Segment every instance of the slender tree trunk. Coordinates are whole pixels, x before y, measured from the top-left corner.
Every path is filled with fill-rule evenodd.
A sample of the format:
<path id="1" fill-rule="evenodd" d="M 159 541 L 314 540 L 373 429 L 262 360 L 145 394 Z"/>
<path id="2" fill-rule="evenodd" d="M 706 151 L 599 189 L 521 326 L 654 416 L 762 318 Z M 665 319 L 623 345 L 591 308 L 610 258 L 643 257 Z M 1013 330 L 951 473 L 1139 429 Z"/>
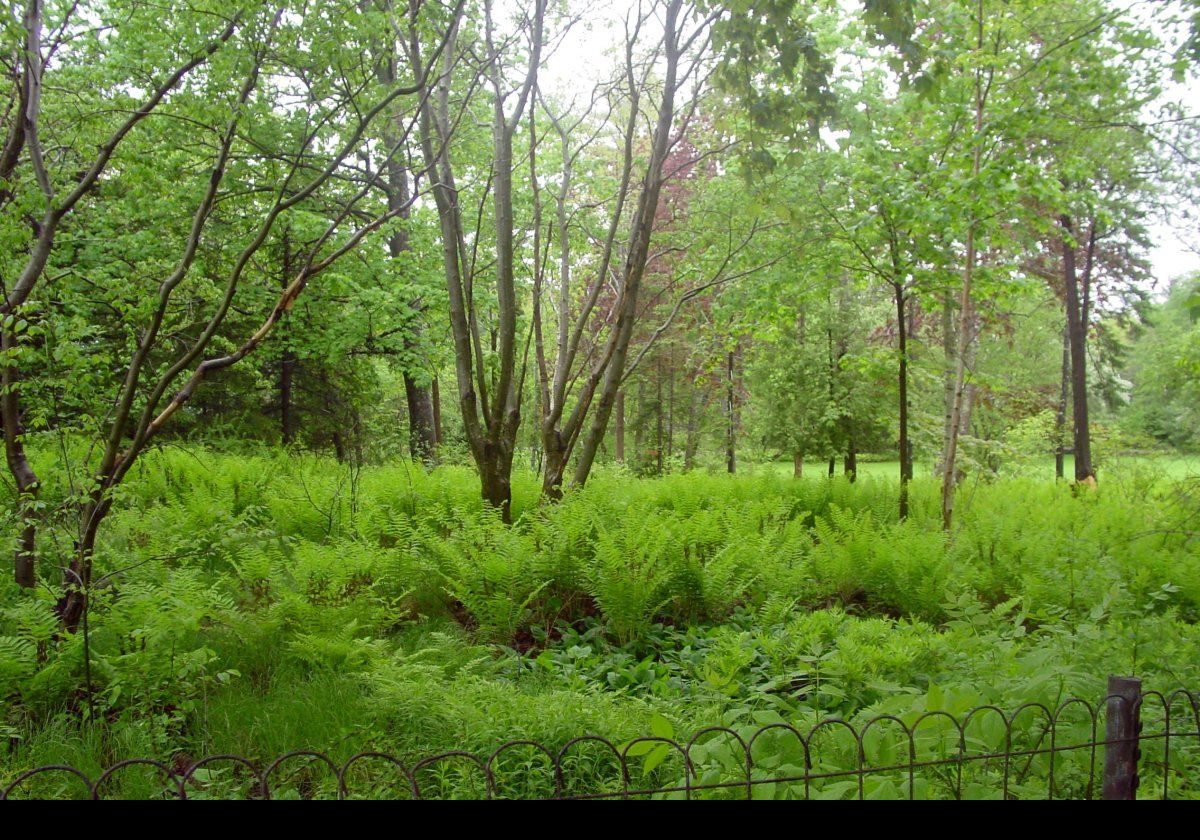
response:
<path id="1" fill-rule="evenodd" d="M 662 360 L 660 355 L 655 366 L 655 384 L 656 392 L 655 396 L 656 448 L 656 471 L 659 476 L 663 474 L 665 465 L 664 454 L 665 439 L 664 430 L 664 406 L 663 387 Z"/>
<path id="2" fill-rule="evenodd" d="M 640 462 L 645 449 L 645 437 L 644 420 L 646 415 L 645 400 L 645 389 L 644 382 L 639 381 L 637 386 L 634 417 L 634 435 L 635 463 L 640 467 Z"/>
<path id="3" fill-rule="evenodd" d="M 850 483 L 855 483 L 857 474 L 857 451 L 853 436 L 849 436 L 846 453 L 843 466 L 844 470 L 844 474 Z"/>
<path id="4" fill-rule="evenodd" d="M 944 294 L 941 324 L 943 351 L 943 441 L 937 464 L 937 470 L 940 475 L 944 467 L 944 458 L 949 449 L 950 428 L 954 411 L 956 362 L 957 354 L 957 334 L 954 315 L 955 305 L 952 294 L 948 291 Z"/>
<path id="5" fill-rule="evenodd" d="M 64 575 L 63 595 L 57 605 L 63 627 L 70 633 L 78 632 L 87 609 L 92 580 L 94 554 L 101 526 L 111 509 L 113 500 L 111 487 L 102 482 L 91 491 L 88 501 L 81 507 L 79 537 L 74 546 L 74 553 Z"/>
<path id="6" fill-rule="evenodd" d="M 703 406 L 699 405 L 700 399 L 699 389 L 693 384 L 690 390 L 684 449 L 684 472 L 690 472 L 695 466 L 695 461 L 699 443 L 699 419 Z"/>
<path id="7" fill-rule="evenodd" d="M 356 405 L 351 408 L 351 429 L 354 458 L 352 465 L 356 468 L 360 468 L 365 462 L 365 457 L 362 428 L 361 419 L 361 415 Z"/>
<path id="8" fill-rule="evenodd" d="M 1064 281 L 1071 362 L 1071 382 L 1073 417 L 1074 451 L 1074 470 L 1076 482 L 1095 482 L 1091 459 L 1089 415 L 1086 361 L 1086 325 L 1082 318 L 1079 284 L 1076 269 L 1075 248 L 1071 218 L 1064 215 L 1059 219 L 1063 230 L 1062 246 Z"/>
<path id="9" fill-rule="evenodd" d="M 1063 480 L 1065 473 L 1065 456 L 1064 435 L 1066 414 L 1070 388 L 1071 367 L 1070 344 L 1070 333 L 1065 323 L 1062 333 L 1062 354 L 1060 388 L 1060 395 L 1056 413 L 1054 437 L 1055 443 L 1055 471 L 1056 479 Z"/>
<path id="10" fill-rule="evenodd" d="M 803 477 L 804 462 L 804 454 L 799 451 L 793 453 L 793 476 L 795 479 L 799 479 Z"/>
<path id="11" fill-rule="evenodd" d="M 967 236 L 966 265 L 960 302 L 958 341 L 955 368 L 955 388 L 949 435 L 942 465 L 942 525 L 945 530 L 950 530 L 953 520 L 954 498 L 958 478 L 957 471 L 957 451 L 966 386 L 966 362 L 972 306 L 972 283 L 976 258 L 975 228 L 973 220 Z"/>
<path id="12" fill-rule="evenodd" d="M 440 387 L 439 378 L 435 375 L 432 381 L 431 394 L 431 398 L 434 432 L 434 440 L 436 445 L 441 445 L 445 441 L 442 420 Z"/>
<path id="13" fill-rule="evenodd" d="M 617 392 L 615 408 L 615 458 L 618 463 L 624 464 L 626 459 L 625 450 L 625 388 Z"/>
<path id="14" fill-rule="evenodd" d="M 827 399 L 831 406 L 835 400 L 835 384 L 837 376 L 837 367 L 835 359 L 833 330 L 830 326 L 826 331 L 827 357 Z M 835 434 L 837 430 L 836 424 L 827 423 L 826 427 L 831 448 L 836 449 L 837 445 Z M 831 452 L 828 457 L 827 475 L 831 478 L 836 474 L 836 455 Z"/>
<path id="15" fill-rule="evenodd" d="M 727 390 L 726 409 L 727 419 L 726 442 L 726 464 L 727 472 L 731 474 L 736 473 L 737 464 L 736 455 L 736 394 L 735 371 L 735 352 L 731 350 L 727 355 Z"/>
<path id="16" fill-rule="evenodd" d="M 969 436 L 976 389 L 974 382 L 968 381 L 964 390 L 960 412 L 958 433 L 960 441 L 964 436 Z M 969 372 L 974 372 L 978 345 L 978 318 L 973 313 L 964 361 L 965 369 Z M 956 484 L 963 481 L 965 473 L 961 466 L 956 466 L 955 473 Z"/>
<path id="17" fill-rule="evenodd" d="M 912 453 L 909 440 L 908 352 L 907 342 L 908 336 L 906 316 L 906 306 L 907 300 L 903 283 L 898 278 L 893 285 L 898 327 L 898 387 L 899 417 L 898 424 L 900 468 L 899 518 L 903 520 L 907 518 L 909 510 L 909 483 L 913 476 Z"/>
<path id="18" fill-rule="evenodd" d="M 956 483 L 956 457 L 966 382 L 966 362 L 973 312 L 972 289 L 977 257 L 977 221 L 972 208 L 966 235 L 966 251 L 959 310 L 959 324 L 955 378 L 954 401 L 942 472 L 942 526 L 947 532 L 952 528 Z M 981 173 L 983 118 L 987 95 L 983 82 L 983 70 L 976 69 L 974 84 L 974 128 L 971 176 L 974 182 Z M 976 20 L 978 49 L 983 50 L 985 20 L 983 8 L 983 0 L 979 0 Z"/>
<path id="19" fill-rule="evenodd" d="M 674 352 L 672 347 L 668 376 L 667 409 L 666 444 L 666 458 L 667 468 L 670 470 L 674 452 L 674 437 L 675 375 Z"/>

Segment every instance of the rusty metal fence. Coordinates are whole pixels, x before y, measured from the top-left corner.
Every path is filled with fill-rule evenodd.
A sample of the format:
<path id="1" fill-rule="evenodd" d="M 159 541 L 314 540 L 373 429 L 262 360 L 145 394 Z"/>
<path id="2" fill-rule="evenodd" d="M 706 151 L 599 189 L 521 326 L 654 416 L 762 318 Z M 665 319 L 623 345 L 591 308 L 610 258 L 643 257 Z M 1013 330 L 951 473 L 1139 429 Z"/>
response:
<path id="1" fill-rule="evenodd" d="M 129 797 L 128 775 L 139 774 L 143 784 L 133 792 L 144 798 L 196 799 L 431 798 L 631 799 L 657 798 L 932 799 L 1079 799 L 1200 798 L 1200 695 L 1182 689 L 1169 692 L 1143 691 L 1138 679 L 1110 677 L 1106 694 L 1099 703 L 1073 698 L 1054 707 L 1032 702 L 1007 712 L 995 706 L 981 706 L 959 714 L 934 709 L 910 716 L 884 715 L 859 723 L 830 718 L 804 729 L 778 722 L 752 728 L 709 727 L 685 741 L 656 734 L 620 744 L 598 736 L 581 736 L 554 750 L 532 741 L 509 741 L 486 756 L 455 750 L 410 761 L 383 752 L 361 752 L 339 763 L 320 751 L 296 751 L 264 763 L 231 754 L 169 760 L 133 759 L 118 762 L 92 778 L 74 766 L 47 765 L 22 772 L 0 789 L 0 801 L 40 797 L 105 798 L 117 788 Z"/>

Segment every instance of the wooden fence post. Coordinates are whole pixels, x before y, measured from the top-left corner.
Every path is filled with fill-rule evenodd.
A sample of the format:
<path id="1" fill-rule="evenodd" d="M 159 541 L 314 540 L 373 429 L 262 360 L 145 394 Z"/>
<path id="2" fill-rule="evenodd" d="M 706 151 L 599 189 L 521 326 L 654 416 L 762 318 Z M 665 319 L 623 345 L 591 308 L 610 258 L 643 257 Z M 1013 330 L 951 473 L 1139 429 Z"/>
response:
<path id="1" fill-rule="evenodd" d="M 1103 775 L 1102 798 L 1106 800 L 1135 800 L 1139 782 L 1138 775 L 1141 700 L 1141 679 L 1109 676 L 1107 684 L 1106 705 L 1105 754 Z"/>

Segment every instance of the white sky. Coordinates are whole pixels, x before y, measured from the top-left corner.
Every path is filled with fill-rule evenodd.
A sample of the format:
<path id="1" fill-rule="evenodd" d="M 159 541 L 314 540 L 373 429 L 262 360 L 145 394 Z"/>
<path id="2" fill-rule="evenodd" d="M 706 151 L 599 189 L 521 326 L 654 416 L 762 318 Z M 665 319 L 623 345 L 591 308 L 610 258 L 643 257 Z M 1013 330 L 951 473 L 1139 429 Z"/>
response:
<path id="1" fill-rule="evenodd" d="M 637 0 L 590 0 L 583 20 L 572 29 L 548 61 L 542 75 L 543 88 L 569 100 L 573 97 L 586 102 L 595 84 L 611 75 L 614 59 L 613 51 L 623 36 L 623 19 L 637 4 Z M 1155 220 L 1147 225 L 1154 243 L 1150 256 L 1159 290 L 1165 289 L 1167 282 L 1179 276 L 1200 271 L 1200 212 L 1195 212 L 1196 219 L 1181 218 L 1169 221 Z M 1200 79 L 1194 79 L 1190 85 L 1172 86 L 1172 94 L 1193 114 L 1200 114 Z M 1136 17 L 1145 19 L 1149 10 L 1161 6 L 1163 0 L 1111 0 L 1115 6 L 1127 9 Z M 843 0 L 856 8 L 859 3 Z"/>

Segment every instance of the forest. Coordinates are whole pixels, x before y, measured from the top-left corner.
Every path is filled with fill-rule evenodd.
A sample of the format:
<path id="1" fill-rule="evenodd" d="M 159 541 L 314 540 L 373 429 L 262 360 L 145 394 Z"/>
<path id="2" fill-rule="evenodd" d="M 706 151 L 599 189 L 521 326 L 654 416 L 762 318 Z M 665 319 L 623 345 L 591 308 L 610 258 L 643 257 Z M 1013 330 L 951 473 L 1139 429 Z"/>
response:
<path id="1" fill-rule="evenodd" d="M 639 799 L 1200 799 L 1200 0 L 9 0 L 0 52 L 0 531 L 0 799 L 634 798 Z"/>

